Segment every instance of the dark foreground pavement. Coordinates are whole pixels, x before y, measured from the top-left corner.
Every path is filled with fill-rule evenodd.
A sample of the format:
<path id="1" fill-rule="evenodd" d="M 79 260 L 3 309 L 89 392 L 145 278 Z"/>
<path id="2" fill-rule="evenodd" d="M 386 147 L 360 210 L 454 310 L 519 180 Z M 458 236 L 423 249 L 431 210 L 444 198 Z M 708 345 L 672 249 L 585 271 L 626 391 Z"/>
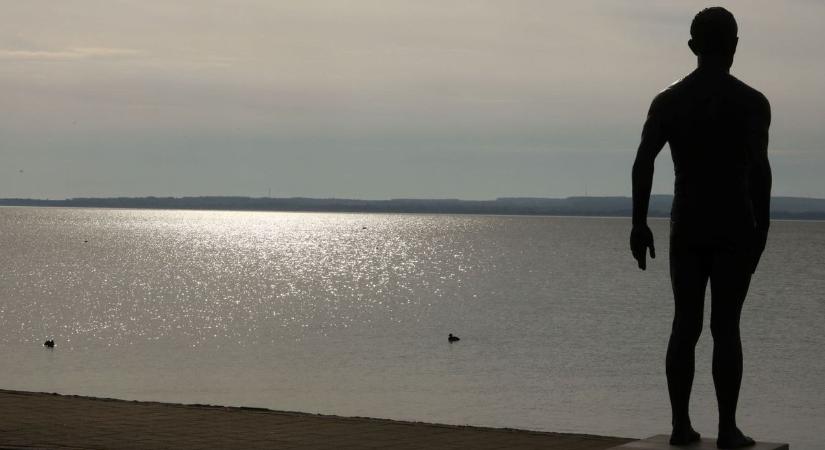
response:
<path id="1" fill-rule="evenodd" d="M 118 448 L 163 448 L 186 449 L 205 448 L 340 449 L 534 449 L 605 450 L 632 440 L 623 438 L 407 422 L 367 418 L 352 418 L 258 409 L 127 401 L 40 393 L 0 390 L 0 449 L 16 448 L 95 449 Z"/>

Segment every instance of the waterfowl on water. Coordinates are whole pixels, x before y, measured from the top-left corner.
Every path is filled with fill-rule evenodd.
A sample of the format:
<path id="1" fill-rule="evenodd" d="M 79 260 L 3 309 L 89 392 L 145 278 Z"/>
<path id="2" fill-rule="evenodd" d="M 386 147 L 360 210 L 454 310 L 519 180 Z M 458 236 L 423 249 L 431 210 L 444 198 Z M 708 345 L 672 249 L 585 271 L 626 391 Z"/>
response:
<path id="1" fill-rule="evenodd" d="M 452 343 L 452 342 L 456 342 L 460 340 L 460 338 L 456 336 L 454 336 L 451 332 L 448 337 L 448 341 Z"/>
<path id="2" fill-rule="evenodd" d="M 46 340 L 43 345 L 48 348 L 54 348 L 55 344 L 53 339 L 48 339 L 50 340 Z"/>

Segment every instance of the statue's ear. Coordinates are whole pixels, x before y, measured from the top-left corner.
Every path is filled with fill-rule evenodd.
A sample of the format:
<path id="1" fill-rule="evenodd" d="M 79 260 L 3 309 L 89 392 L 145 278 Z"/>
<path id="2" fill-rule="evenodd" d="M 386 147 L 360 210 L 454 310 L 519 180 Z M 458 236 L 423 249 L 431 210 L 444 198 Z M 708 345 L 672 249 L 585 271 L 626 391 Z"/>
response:
<path id="1" fill-rule="evenodd" d="M 694 54 L 698 56 L 698 52 L 697 50 L 695 41 L 692 39 L 691 38 L 688 42 L 688 45 L 691 50 Z"/>

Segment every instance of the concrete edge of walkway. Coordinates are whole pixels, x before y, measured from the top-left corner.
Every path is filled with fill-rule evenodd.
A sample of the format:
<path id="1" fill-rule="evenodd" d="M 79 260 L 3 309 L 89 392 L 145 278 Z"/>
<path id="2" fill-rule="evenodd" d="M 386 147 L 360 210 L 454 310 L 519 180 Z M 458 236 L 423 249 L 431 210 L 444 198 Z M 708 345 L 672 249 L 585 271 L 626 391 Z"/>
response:
<path id="1" fill-rule="evenodd" d="M 592 440 L 599 440 L 612 441 L 619 440 L 632 441 L 637 438 L 598 435 L 579 433 L 552 432 L 504 427 L 497 427 L 447 424 L 360 416 L 342 416 L 326 414 L 279 410 L 258 407 L 228 406 L 195 403 L 195 404 L 174 403 L 154 401 L 131 400 L 49 392 L 25 391 L 0 389 L 0 394 L 31 397 L 58 397 L 66 399 L 78 399 L 105 402 L 114 402 L 122 404 L 149 405 L 176 408 L 225 411 L 229 412 L 234 411 L 247 413 L 274 414 L 308 418 L 321 418 L 341 422 L 379 423 L 395 425 L 420 427 L 422 426 L 458 430 L 499 433 L 503 432 L 545 436 L 574 437 Z"/>

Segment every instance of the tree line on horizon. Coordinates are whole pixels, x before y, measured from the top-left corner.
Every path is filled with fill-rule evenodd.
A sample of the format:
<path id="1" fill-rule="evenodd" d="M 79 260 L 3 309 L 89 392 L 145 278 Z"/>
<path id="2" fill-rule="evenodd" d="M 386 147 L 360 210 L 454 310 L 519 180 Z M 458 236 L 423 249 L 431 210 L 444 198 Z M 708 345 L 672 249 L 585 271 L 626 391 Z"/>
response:
<path id="1" fill-rule="evenodd" d="M 280 211 L 339 212 L 429 213 L 537 215 L 629 217 L 632 211 L 632 198 L 623 196 L 599 197 L 584 196 L 561 198 L 520 197 L 505 197 L 492 200 L 428 199 L 396 199 L 374 200 L 293 197 L 287 198 L 226 196 L 148 197 L 89 197 L 52 200 L 11 198 L 0 199 L 0 206 L 75 207 L 161 209 Z M 771 206 L 773 219 L 802 219 L 825 220 L 825 199 L 797 197 L 773 197 Z M 651 197 L 650 214 L 656 217 L 666 217 L 670 215 L 671 195 L 655 195 Z"/>

